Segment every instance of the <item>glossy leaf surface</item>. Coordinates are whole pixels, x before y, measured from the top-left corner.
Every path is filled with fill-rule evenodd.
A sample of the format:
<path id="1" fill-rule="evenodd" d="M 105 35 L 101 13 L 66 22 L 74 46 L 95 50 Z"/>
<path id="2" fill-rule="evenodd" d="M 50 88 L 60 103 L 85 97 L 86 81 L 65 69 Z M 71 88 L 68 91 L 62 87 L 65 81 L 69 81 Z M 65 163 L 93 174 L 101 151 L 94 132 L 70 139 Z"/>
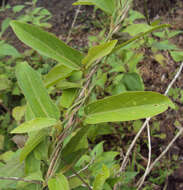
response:
<path id="1" fill-rule="evenodd" d="M 140 119 L 154 116 L 161 113 L 165 111 L 169 106 L 174 108 L 174 105 L 169 98 L 165 96 L 155 92 L 140 92 L 142 91 L 137 92 L 133 91 L 135 92 L 125 92 L 118 95 L 108 97 L 97 101 L 92 103 L 85 107 L 86 119 L 86 123 L 90 124 L 94 124 L 104 122 L 126 121 Z"/>
<path id="2" fill-rule="evenodd" d="M 53 35 L 33 25 L 17 21 L 12 21 L 10 25 L 17 36 L 20 40 L 30 47 L 34 49 L 39 52 L 39 53 L 55 60 L 70 68 L 79 70 L 80 68 L 79 64 L 81 63 L 81 59 L 83 58 L 82 54 L 78 51 L 66 45 L 65 43 L 58 39 Z"/>
<path id="3" fill-rule="evenodd" d="M 16 74 L 18 81 L 18 83 L 23 92 L 28 103 L 31 109 L 35 116 L 36 117 L 45 117 L 54 118 L 58 120 L 60 115 L 59 111 L 55 104 L 52 101 L 47 92 L 46 88 L 45 88 L 42 80 L 40 75 L 35 71 L 25 62 L 21 63 L 20 62 L 16 68 Z"/>
<path id="4" fill-rule="evenodd" d="M 46 87 L 48 87 L 54 85 L 61 80 L 65 79 L 66 77 L 70 76 L 73 70 L 61 64 L 59 64 L 57 65 L 51 69 L 47 75 L 46 74 L 44 82 Z"/>
<path id="5" fill-rule="evenodd" d="M 29 121 L 25 122 L 16 128 L 12 131 L 10 132 L 13 133 L 27 133 L 29 132 L 41 130 L 41 129 L 49 127 L 56 124 L 57 122 L 58 121 L 52 118 L 36 118 L 34 119 L 33 119 Z"/>

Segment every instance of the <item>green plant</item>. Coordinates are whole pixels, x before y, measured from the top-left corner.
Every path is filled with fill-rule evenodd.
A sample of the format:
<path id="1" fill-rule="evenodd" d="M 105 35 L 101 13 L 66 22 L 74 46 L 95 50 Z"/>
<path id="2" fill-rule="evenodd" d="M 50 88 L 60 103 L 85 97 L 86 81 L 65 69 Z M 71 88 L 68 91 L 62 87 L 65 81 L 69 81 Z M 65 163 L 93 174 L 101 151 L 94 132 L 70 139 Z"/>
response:
<path id="1" fill-rule="evenodd" d="M 146 35 L 158 29 L 166 28 L 167 25 L 146 26 L 142 25 L 137 25 L 143 29 L 138 31 L 134 37 L 122 43 L 112 38 L 120 28 L 119 26 L 123 20 L 128 3 L 124 7 L 121 0 L 121 4 L 116 1 L 109 0 L 91 1 L 82 0 L 74 4 L 93 4 L 111 16 L 111 25 L 103 42 L 96 46 L 91 47 L 86 55 L 77 50 L 70 47 L 50 33 L 44 31 L 36 26 L 17 21 L 11 21 L 11 26 L 18 38 L 30 47 L 37 51 L 41 54 L 59 62 L 46 74 L 42 76 L 36 71 L 26 62 L 18 62 L 16 68 L 16 77 L 20 88 L 25 98 L 22 103 L 14 112 L 14 117 L 19 122 L 19 126 L 12 130 L 11 133 L 26 133 L 28 136 L 28 140 L 23 148 L 3 158 L 4 163 L 0 165 L 0 178 L 4 179 L 0 184 L 0 189 L 48 189 L 53 190 L 62 189 L 67 190 L 72 189 L 77 190 L 81 189 L 106 190 L 111 190 L 116 184 L 120 184 L 123 189 L 136 189 L 128 186 L 139 172 L 133 171 L 125 171 L 120 177 L 118 174 L 120 167 L 119 161 L 115 159 L 120 153 L 116 151 L 104 151 L 103 146 L 104 142 L 100 142 L 91 150 L 89 149 L 88 138 L 94 139 L 100 129 L 103 128 L 103 134 L 110 133 L 109 129 L 104 129 L 109 126 L 105 122 L 118 122 L 135 120 L 154 116 L 165 111 L 169 107 L 174 108 L 174 105 L 169 98 L 156 92 L 152 92 L 144 91 L 144 85 L 136 66 L 143 56 L 141 53 L 134 51 L 145 42 Z M 128 27 L 122 32 L 127 32 L 132 31 Z M 110 96 L 104 98 L 106 91 Z M 56 96 L 54 91 L 62 93 Z M 106 84 L 107 80 L 111 83 Z M 6 83 L 10 82 L 5 79 Z"/>

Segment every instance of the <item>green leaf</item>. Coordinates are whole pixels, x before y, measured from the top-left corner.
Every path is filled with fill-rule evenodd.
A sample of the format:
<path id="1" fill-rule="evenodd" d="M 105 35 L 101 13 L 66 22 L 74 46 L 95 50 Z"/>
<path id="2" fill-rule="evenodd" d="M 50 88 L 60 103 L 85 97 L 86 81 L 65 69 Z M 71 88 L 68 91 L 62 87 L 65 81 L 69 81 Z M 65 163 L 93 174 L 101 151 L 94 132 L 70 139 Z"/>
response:
<path id="1" fill-rule="evenodd" d="M 62 174 L 58 174 L 56 177 L 49 179 L 48 184 L 49 190 L 70 190 L 68 181 L 66 177 Z"/>
<path id="2" fill-rule="evenodd" d="M 66 81 L 62 80 L 64 81 L 59 81 L 56 85 L 56 87 L 63 90 L 73 88 L 82 88 L 82 87 L 81 83 L 75 83 Z"/>
<path id="3" fill-rule="evenodd" d="M 125 92 L 118 95 L 108 97 L 97 101 L 92 103 L 85 107 L 86 119 L 86 123 L 90 124 L 94 124 L 104 122 L 126 121 L 140 119 L 154 116 L 163 112 L 170 106 L 170 107 L 174 108 L 174 105 L 169 98 L 165 96 L 155 92 L 144 92 L 138 91 L 140 92 Z"/>
<path id="4" fill-rule="evenodd" d="M 25 122 L 16 128 L 12 131 L 10 132 L 13 133 L 27 133 L 29 132 L 41 130 L 41 129 L 49 127 L 55 125 L 57 122 L 58 121 L 52 118 L 36 118 L 34 119 L 33 119 L 29 121 Z"/>
<path id="5" fill-rule="evenodd" d="M 15 58 L 18 57 L 20 57 L 20 54 L 19 53 L 13 46 L 6 43 L 0 43 L 0 56 L 11 56 Z"/>
<path id="6" fill-rule="evenodd" d="M 101 172 L 96 176 L 93 186 L 93 190 L 103 190 L 103 186 L 107 178 L 109 178 L 110 174 L 110 172 L 108 168 L 104 165 L 103 166 Z"/>
<path id="7" fill-rule="evenodd" d="M 144 90 L 144 86 L 142 80 L 142 78 L 136 73 L 126 73 L 124 74 L 122 79 L 123 83 L 128 91 L 142 91 Z"/>
<path id="8" fill-rule="evenodd" d="M 20 161 L 23 161 L 27 156 L 27 154 L 28 156 L 31 151 L 32 153 L 32 151 L 39 143 L 43 141 L 45 137 L 48 133 L 47 130 L 42 129 L 42 130 L 34 132 L 32 132 L 29 136 L 29 138 L 26 143 L 21 153 L 20 157 Z"/>
<path id="9" fill-rule="evenodd" d="M 117 42 L 117 40 L 112 40 L 114 41 L 107 42 L 91 48 L 88 53 L 88 54 L 82 61 L 83 64 L 87 64 L 87 67 L 89 67 L 92 63 L 98 59 L 99 59 L 107 55 L 112 51 L 115 46 Z"/>
<path id="10" fill-rule="evenodd" d="M 57 64 L 56 66 L 52 68 L 50 72 L 45 76 L 45 78 L 44 82 L 46 87 L 48 87 L 54 85 L 61 80 L 62 80 L 71 75 L 73 70 L 61 64 Z"/>
<path id="11" fill-rule="evenodd" d="M 57 120 L 59 119 L 60 115 L 59 111 L 55 104 L 52 101 L 47 92 L 46 88 L 45 88 L 40 75 L 35 71 L 25 62 L 21 63 L 19 63 L 16 68 L 16 74 L 18 81 L 18 83 L 23 92 L 28 103 L 31 109 L 35 116 L 36 117 L 45 117 L 54 118 Z"/>
<path id="12" fill-rule="evenodd" d="M 24 164 L 25 162 L 25 174 L 27 175 L 31 175 L 29 174 L 37 172 L 40 173 L 41 169 L 41 161 L 36 159 L 33 153 L 31 153 L 31 155 L 30 153 L 28 157 L 27 155 L 27 159 L 26 157 Z"/>
<path id="13" fill-rule="evenodd" d="M 0 168 L 0 177 L 13 177 L 11 176 L 21 178 L 24 174 L 24 164 L 19 162 L 20 150 L 18 150 L 14 155 L 11 160 L 8 161 L 5 165 Z M 12 187 L 14 190 L 17 182 L 15 181 L 4 180 L 0 180 L 0 189 L 11 189 Z"/>
<path id="14" fill-rule="evenodd" d="M 123 32 L 127 32 L 128 33 L 132 36 L 134 36 L 138 34 L 143 32 L 147 32 L 147 31 L 152 29 L 153 27 L 147 24 L 143 23 L 137 23 L 139 24 L 134 24 L 130 25 L 123 30 Z"/>
<path id="15" fill-rule="evenodd" d="M 167 40 L 159 42 L 154 42 L 152 45 L 153 48 L 157 48 L 159 50 L 174 50 L 178 49 L 175 45 L 171 43 Z"/>
<path id="16" fill-rule="evenodd" d="M 75 5 L 94 5 L 102 10 L 107 13 L 111 15 L 112 15 L 115 9 L 115 1 L 113 0 L 79 0 L 76 2 L 72 4 Z"/>
<path id="17" fill-rule="evenodd" d="M 77 90 L 78 89 L 71 88 L 73 89 L 69 89 L 63 90 L 63 91 L 61 96 L 60 105 L 65 108 L 69 108 L 72 104 L 76 96 Z"/>
<path id="18" fill-rule="evenodd" d="M 9 18 L 4 19 L 1 25 L 0 37 L 1 35 L 2 37 L 2 35 L 6 30 L 9 26 L 9 24 L 11 20 L 11 18 L 7 17 Z"/>
<path id="19" fill-rule="evenodd" d="M 118 51 L 118 50 L 123 48 L 132 43 L 135 42 L 135 41 L 140 39 L 148 34 L 149 34 L 159 29 L 163 29 L 164 28 L 172 26 L 168 24 L 161 24 L 163 25 L 159 25 L 151 28 L 151 29 L 144 32 L 141 32 L 134 37 L 129 40 L 128 40 L 125 42 L 116 46 L 113 50 L 112 52 L 114 52 Z"/>
<path id="20" fill-rule="evenodd" d="M 25 115 L 26 107 L 27 106 L 17 106 L 13 109 L 12 114 L 12 115 L 17 122 L 20 122 L 24 115 Z"/>
<path id="21" fill-rule="evenodd" d="M 178 62 L 183 61 L 183 52 L 181 51 L 170 51 L 170 53 L 172 57 L 174 60 L 174 61 Z"/>
<path id="22" fill-rule="evenodd" d="M 66 45 L 65 43 L 58 39 L 53 35 L 45 31 L 44 31 L 38 27 L 32 25 L 17 21 L 12 21 L 10 24 L 13 30 L 19 39 L 27 45 L 34 49 L 43 55 L 44 55 L 55 60 L 64 65 L 73 69 L 79 70 L 80 68 L 79 64 L 81 63 L 81 59 L 83 58 L 83 55 L 78 51 Z"/>
<path id="23" fill-rule="evenodd" d="M 16 13 L 21 11 L 25 6 L 23 5 L 15 5 L 17 6 L 13 6 L 13 12 Z"/>
<path id="24" fill-rule="evenodd" d="M 64 147 L 62 151 L 61 156 L 64 161 L 63 163 L 62 159 L 59 165 L 58 170 L 59 172 L 62 168 L 62 171 L 66 171 L 74 164 L 72 163 L 76 163 L 80 157 L 84 154 L 88 147 L 88 142 L 87 137 L 89 129 L 89 127 L 87 126 L 83 126 L 69 141 Z"/>
<path id="25" fill-rule="evenodd" d="M 0 82 L 1 80 L 0 85 L 0 91 L 3 90 L 9 89 L 11 86 L 11 82 L 6 75 L 2 74 L 0 76 Z"/>

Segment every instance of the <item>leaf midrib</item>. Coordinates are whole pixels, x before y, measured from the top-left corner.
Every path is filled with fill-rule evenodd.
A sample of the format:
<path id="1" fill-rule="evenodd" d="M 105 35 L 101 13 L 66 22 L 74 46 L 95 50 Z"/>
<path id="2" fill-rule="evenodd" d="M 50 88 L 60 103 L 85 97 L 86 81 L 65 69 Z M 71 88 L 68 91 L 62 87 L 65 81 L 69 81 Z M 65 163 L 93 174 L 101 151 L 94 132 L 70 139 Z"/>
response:
<path id="1" fill-rule="evenodd" d="M 29 35 L 30 35 L 33 40 L 35 39 L 37 41 L 44 46 L 48 48 L 48 50 L 49 50 L 54 53 L 57 57 L 62 57 L 60 58 L 64 59 L 74 65 L 73 68 L 74 66 L 76 70 L 76 68 L 79 69 L 79 68 L 80 67 L 69 59 L 58 53 L 56 52 L 58 51 L 54 51 L 51 47 L 44 43 L 40 40 L 38 39 L 40 38 L 34 38 L 36 37 L 28 32 L 26 31 L 28 30 L 24 29 L 24 32 Z M 67 65 L 65 66 L 71 67 L 73 66 L 69 66 Z M 62 60 L 58 60 L 56 61 L 60 61 Z M 21 27 L 20 29 L 22 30 Z M 52 59 L 54 59 L 53 57 Z M 64 63 L 63 65 L 65 65 Z"/>
<path id="2" fill-rule="evenodd" d="M 92 115 L 93 117 L 93 115 L 97 115 L 106 113 L 117 112 L 124 109 L 130 109 L 136 107 L 140 108 L 149 105 L 147 106 L 152 106 L 156 104 L 145 104 L 147 105 L 133 106 L 125 107 L 111 110 L 107 111 L 104 111 L 95 113 L 87 114 L 88 117 Z M 168 108 L 168 104 L 160 104 L 157 106 L 167 106 Z"/>

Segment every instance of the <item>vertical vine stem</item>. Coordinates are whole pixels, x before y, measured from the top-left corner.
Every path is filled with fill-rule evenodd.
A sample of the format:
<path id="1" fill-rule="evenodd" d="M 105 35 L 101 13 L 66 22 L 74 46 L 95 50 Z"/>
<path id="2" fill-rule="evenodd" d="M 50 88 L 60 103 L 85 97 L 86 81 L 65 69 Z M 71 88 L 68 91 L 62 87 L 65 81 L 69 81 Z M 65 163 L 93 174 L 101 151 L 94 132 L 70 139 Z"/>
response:
<path id="1" fill-rule="evenodd" d="M 50 164 L 46 175 L 47 181 L 54 173 L 54 169 L 58 158 L 61 151 L 63 140 L 70 134 L 69 132 L 70 128 L 77 124 L 75 119 L 78 112 L 82 105 L 83 105 L 90 94 L 93 88 L 93 86 L 90 90 L 90 85 L 92 81 L 93 77 L 100 65 L 101 59 L 98 59 L 94 65 L 89 69 L 87 78 L 86 79 L 83 87 L 75 101 L 73 104 L 77 106 L 75 108 L 73 105 L 72 110 L 69 110 L 69 114 L 67 116 L 66 121 L 64 121 L 65 125 L 65 127 L 63 131 L 60 135 L 57 140 L 57 143 L 55 149 L 54 149 L 52 154 Z M 119 21 L 115 22 L 118 24 L 114 26 L 106 38 L 106 41 L 110 40 L 113 34 L 119 30 L 119 22 L 123 22 L 122 21 L 125 17 L 127 14 L 130 7 L 128 2 L 128 6 L 126 8 L 126 5 L 120 14 Z M 87 94 L 86 96 L 86 91 L 88 91 Z"/>

